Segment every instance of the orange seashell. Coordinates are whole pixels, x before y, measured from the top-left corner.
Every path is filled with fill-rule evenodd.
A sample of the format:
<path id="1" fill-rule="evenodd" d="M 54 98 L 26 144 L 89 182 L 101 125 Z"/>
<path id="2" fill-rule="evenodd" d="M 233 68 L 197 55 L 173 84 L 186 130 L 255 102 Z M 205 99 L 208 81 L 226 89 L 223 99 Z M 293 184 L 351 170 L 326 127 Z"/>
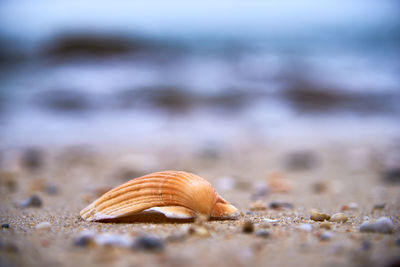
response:
<path id="1" fill-rule="evenodd" d="M 187 172 L 179 171 L 165 171 L 150 174 L 131 180 L 107 192 L 80 212 L 80 216 L 87 221 L 96 221 L 108 219 L 113 219 L 137 214 L 143 212 L 159 212 L 170 218 L 192 218 L 199 215 L 215 218 L 231 219 L 239 216 L 239 210 L 221 197 L 212 186 L 209 182 L 199 176 Z"/>

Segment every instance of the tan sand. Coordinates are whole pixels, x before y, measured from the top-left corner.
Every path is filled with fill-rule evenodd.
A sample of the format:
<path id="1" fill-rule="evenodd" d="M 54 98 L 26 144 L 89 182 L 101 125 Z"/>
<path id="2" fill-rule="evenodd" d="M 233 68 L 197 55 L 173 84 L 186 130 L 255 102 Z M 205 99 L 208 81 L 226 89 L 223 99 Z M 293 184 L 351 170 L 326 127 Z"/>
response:
<path id="1" fill-rule="evenodd" d="M 219 148 L 211 147 L 206 149 L 179 145 L 153 149 L 136 146 L 121 147 L 71 148 L 44 149 L 43 164 L 36 170 L 30 170 L 20 164 L 20 152 L 8 151 L 2 155 L 0 221 L 10 225 L 10 229 L 0 229 L 1 248 L 0 255 L 0 266 L 231 266 L 385 266 L 400 256 L 399 234 L 400 212 L 400 185 L 387 184 L 382 181 L 380 173 L 385 167 L 384 158 L 390 147 L 384 144 L 364 144 L 360 142 L 351 144 L 343 142 L 308 144 L 296 147 L 289 145 L 278 145 L 271 142 L 246 144 L 240 143 Z M 79 218 L 79 211 L 107 190 L 120 184 L 130 177 L 156 171 L 170 169 L 186 170 L 198 174 L 214 184 L 221 195 L 240 209 L 243 215 L 236 221 L 215 221 L 204 223 L 211 235 L 206 237 L 187 234 L 191 223 L 98 223 L 86 222 Z M 128 234 L 134 237 L 145 234 L 161 238 L 165 243 L 165 249 L 159 252 L 140 251 L 122 247 L 93 245 L 82 247 L 74 245 L 74 241 L 82 230 L 93 230 L 98 233 Z M 294 205 L 293 209 L 256 211 L 250 212 L 251 196 L 267 182 L 267 177 L 276 172 L 293 186 L 287 193 L 269 192 L 262 200 L 268 206 L 271 201 L 283 201 Z M 309 209 L 317 209 L 331 215 L 341 211 L 341 207 L 353 202 L 357 204 L 359 208 L 343 211 L 350 219 L 345 223 L 331 223 L 333 236 L 328 240 L 321 240 L 321 235 L 325 230 L 320 228 L 320 222 L 310 220 Z M 315 155 L 318 161 L 315 166 L 301 170 L 288 170 L 284 163 L 289 153 L 305 147 Z M 393 234 L 360 233 L 358 229 L 364 220 L 374 220 L 383 216 L 390 217 L 395 229 Z M 253 233 L 242 233 L 242 226 L 245 220 L 253 221 L 255 230 L 266 229 L 271 235 L 265 239 Z M 43 201 L 42 207 L 21 208 L 18 203 L 33 194 L 37 194 Z M 39 230 L 34 227 L 44 221 L 52 223 L 50 230 Z M 48 184 L 56 186 L 59 192 L 54 195 L 45 192 Z M 231 189 L 223 183 L 222 176 L 231 176 L 224 181 L 236 181 L 236 185 Z M 309 232 L 299 229 L 303 223 L 312 225 L 313 229 Z M 374 205 L 385 203 L 384 209 L 373 210 Z M 265 221 L 266 218 L 279 220 L 274 223 Z M 12 181 L 16 182 L 16 189 L 12 190 Z"/>

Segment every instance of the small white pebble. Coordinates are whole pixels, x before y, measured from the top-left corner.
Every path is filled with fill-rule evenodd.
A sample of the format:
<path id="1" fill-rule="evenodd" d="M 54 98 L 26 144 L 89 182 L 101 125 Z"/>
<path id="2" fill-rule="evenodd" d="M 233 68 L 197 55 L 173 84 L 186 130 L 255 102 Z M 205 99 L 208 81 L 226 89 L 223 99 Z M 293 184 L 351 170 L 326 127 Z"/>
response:
<path id="1" fill-rule="evenodd" d="M 107 246 L 107 245 L 111 246 L 130 247 L 132 246 L 134 242 L 133 238 L 127 235 L 122 235 L 107 233 L 97 235 L 94 239 L 94 241 L 99 245 Z"/>
<path id="2" fill-rule="evenodd" d="M 361 232 L 365 232 L 384 233 L 389 234 L 393 232 L 394 230 L 394 226 L 391 220 L 387 217 L 382 217 L 380 218 L 374 222 L 365 222 L 360 226 L 359 231 Z"/>
<path id="3" fill-rule="evenodd" d="M 50 230 L 52 225 L 50 224 L 52 223 L 46 222 L 42 222 L 38 224 L 35 227 L 35 229 L 40 230 Z"/>
<path id="4" fill-rule="evenodd" d="M 268 223 L 273 223 L 280 222 L 276 219 L 273 219 L 265 218 L 264 217 L 263 222 Z"/>
<path id="5" fill-rule="evenodd" d="M 354 202 L 350 202 L 352 203 L 348 203 L 350 204 L 348 205 L 351 210 L 357 210 L 358 208 L 358 204 Z"/>
<path id="6" fill-rule="evenodd" d="M 324 241 L 332 239 L 334 235 L 333 232 L 329 231 L 324 231 L 320 236 L 320 240 Z"/>
<path id="7" fill-rule="evenodd" d="M 346 222 L 348 220 L 348 216 L 343 213 L 335 213 L 337 214 L 333 214 L 330 219 L 331 222 Z"/>
<path id="8" fill-rule="evenodd" d="M 311 232 L 313 227 L 311 224 L 302 224 L 297 228 L 299 229 L 307 232 Z"/>

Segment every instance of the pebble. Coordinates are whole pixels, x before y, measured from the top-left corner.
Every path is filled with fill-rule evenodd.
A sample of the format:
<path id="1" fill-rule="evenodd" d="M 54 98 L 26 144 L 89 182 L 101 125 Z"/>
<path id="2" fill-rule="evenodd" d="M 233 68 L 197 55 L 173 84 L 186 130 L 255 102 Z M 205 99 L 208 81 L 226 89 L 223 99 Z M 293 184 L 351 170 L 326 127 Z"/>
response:
<path id="1" fill-rule="evenodd" d="M 313 192 L 317 193 L 319 194 L 328 192 L 329 188 L 329 186 L 327 182 L 317 182 L 313 184 L 312 187 Z"/>
<path id="2" fill-rule="evenodd" d="M 306 232 L 311 232 L 313 227 L 311 224 L 302 224 L 297 228 Z"/>
<path id="3" fill-rule="evenodd" d="M 358 205 L 358 204 L 354 202 L 350 202 L 352 203 L 349 203 L 348 207 L 349 205 L 349 209 L 353 210 L 357 210 L 359 206 Z"/>
<path id="4" fill-rule="evenodd" d="M 319 237 L 321 241 L 326 241 L 332 239 L 334 235 L 333 232 L 329 231 L 325 231 L 321 233 Z"/>
<path id="5" fill-rule="evenodd" d="M 94 240 L 97 245 L 108 246 L 110 246 L 131 247 L 133 243 L 133 240 L 131 236 L 127 235 L 123 235 L 108 233 L 101 233 L 103 234 L 96 235 L 94 239 Z"/>
<path id="6" fill-rule="evenodd" d="M 263 211 L 267 209 L 266 205 L 265 205 L 264 201 L 258 200 L 256 201 L 251 203 L 250 206 L 250 210 L 253 211 Z"/>
<path id="7" fill-rule="evenodd" d="M 385 170 L 383 174 L 382 173 L 383 179 L 384 181 L 388 183 L 400 183 L 400 167 L 397 167 L 393 168 Z"/>
<path id="8" fill-rule="evenodd" d="M 373 206 L 373 210 L 383 210 L 385 208 L 386 204 L 384 203 L 379 203 L 381 204 L 376 204 Z"/>
<path id="9" fill-rule="evenodd" d="M 59 190 L 57 186 L 55 185 L 49 184 L 51 185 L 47 185 L 45 189 L 45 192 L 50 195 L 57 195 L 59 192 Z"/>
<path id="10" fill-rule="evenodd" d="M 268 223 L 275 223 L 279 221 L 280 220 L 274 219 L 265 218 L 264 217 L 263 222 Z"/>
<path id="11" fill-rule="evenodd" d="M 342 211 L 347 211 L 351 208 L 347 205 L 343 205 L 341 208 Z"/>
<path id="12" fill-rule="evenodd" d="M 362 247 L 361 245 L 362 250 L 370 250 L 372 247 L 372 243 L 368 240 L 364 240 L 362 243 Z"/>
<path id="13" fill-rule="evenodd" d="M 336 213 L 334 214 L 333 214 L 329 220 L 329 221 L 334 222 L 346 222 L 348 220 L 348 216 L 343 213 Z"/>
<path id="14" fill-rule="evenodd" d="M 242 232 L 248 234 L 253 233 L 254 231 L 254 224 L 250 221 L 248 220 L 244 222 L 242 228 Z"/>
<path id="15" fill-rule="evenodd" d="M 328 220 L 332 217 L 331 216 L 325 213 L 321 213 L 315 210 L 311 210 L 310 212 L 311 214 L 310 219 L 316 221 L 321 221 Z"/>
<path id="16" fill-rule="evenodd" d="M 291 209 L 293 208 L 293 205 L 287 202 L 274 202 L 276 201 L 269 203 L 269 207 L 272 209 L 280 210 Z"/>
<path id="17" fill-rule="evenodd" d="M 20 205 L 22 208 L 31 207 L 41 207 L 42 205 L 42 201 L 40 197 L 36 195 L 33 195 L 28 198 L 24 200 L 20 203 Z"/>
<path id="18" fill-rule="evenodd" d="M 5 223 L 1 225 L 1 228 L 4 229 L 9 229 L 10 227 L 11 226 L 7 223 Z"/>
<path id="19" fill-rule="evenodd" d="M 258 184 L 260 185 L 256 185 L 254 191 L 251 196 L 251 199 L 254 201 L 262 199 L 265 199 L 269 192 L 268 186 L 265 184 Z"/>
<path id="20" fill-rule="evenodd" d="M 263 229 L 257 231 L 256 230 L 255 235 L 262 238 L 269 238 L 271 234 L 270 231 Z"/>
<path id="21" fill-rule="evenodd" d="M 43 151 L 37 148 L 30 148 L 25 151 L 21 158 L 21 162 L 22 164 L 26 169 L 35 170 L 39 169 L 43 164 Z"/>
<path id="22" fill-rule="evenodd" d="M 50 230 L 52 225 L 50 224 L 52 223 L 46 222 L 42 222 L 38 224 L 35 227 L 35 229 L 40 230 Z"/>
<path id="23" fill-rule="evenodd" d="M 389 234 L 393 232 L 394 230 L 394 226 L 391 220 L 387 217 L 382 217 L 380 218 L 374 222 L 363 222 L 359 229 L 360 232 L 367 232 L 380 233 Z"/>
<path id="24" fill-rule="evenodd" d="M 329 222 L 325 221 L 320 224 L 320 228 L 329 230 L 333 227 L 332 226 Z"/>
<path id="25" fill-rule="evenodd" d="M 191 236 L 192 235 L 200 237 L 209 237 L 211 235 L 210 233 L 206 227 L 201 225 L 193 225 L 189 228 L 188 232 Z"/>
<path id="26" fill-rule="evenodd" d="M 93 242 L 96 234 L 94 231 L 87 230 L 83 230 L 79 235 L 74 241 L 74 245 L 83 247 L 87 246 Z"/>
<path id="27" fill-rule="evenodd" d="M 4 186 L 5 187 L 11 192 L 15 192 L 17 188 L 18 183 L 17 182 L 17 174 L 16 172 L 8 171 L 3 171 L 1 172 L 0 173 L 0 186 Z"/>
<path id="28" fill-rule="evenodd" d="M 164 249 L 164 243 L 161 239 L 154 237 L 147 236 L 143 236 L 137 238 L 132 246 L 131 245 L 132 249 L 135 249 L 147 251 L 151 251 L 155 252 L 156 251 L 160 251 Z"/>
<path id="29" fill-rule="evenodd" d="M 10 253 L 15 253 L 19 252 L 19 249 L 15 244 L 11 243 L 3 243 L 0 239 L 0 251 L 2 251 Z M 2 264 L 0 265 L 3 266 Z M 3 262 L 0 262 L 1 263 Z"/>
<path id="30" fill-rule="evenodd" d="M 293 152 L 287 155 L 286 161 L 286 165 L 289 170 L 308 170 L 314 168 L 318 163 L 318 158 L 314 152 L 305 150 L 307 151 L 299 151 Z"/>
<path id="31" fill-rule="evenodd" d="M 283 174 L 282 174 L 279 173 L 271 175 L 268 179 L 268 188 L 271 192 L 278 193 L 288 193 L 292 190 L 293 186 L 293 183 L 289 180 L 283 177 Z"/>
<path id="32" fill-rule="evenodd" d="M 173 234 L 169 236 L 166 239 L 167 242 L 177 242 L 184 241 L 186 239 L 187 235 L 185 234 Z"/>

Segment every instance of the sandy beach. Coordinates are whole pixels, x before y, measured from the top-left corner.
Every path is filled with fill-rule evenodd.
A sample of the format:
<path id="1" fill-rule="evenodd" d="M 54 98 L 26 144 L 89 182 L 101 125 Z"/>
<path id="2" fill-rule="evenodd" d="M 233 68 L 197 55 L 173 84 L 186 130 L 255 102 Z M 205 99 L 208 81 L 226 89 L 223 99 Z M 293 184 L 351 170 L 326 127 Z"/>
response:
<path id="1" fill-rule="evenodd" d="M 64 147 L 53 150 L 17 151 L 3 153 L 1 173 L 1 240 L 0 260 L 2 266 L 117 266 L 308 266 L 397 266 L 399 259 L 400 185 L 385 182 L 382 176 L 386 156 L 393 152 L 392 147 L 382 142 L 375 145 L 342 141 L 329 143 L 317 142 L 306 147 L 271 143 L 239 143 L 223 147 L 192 147 L 173 146 L 148 150 L 142 147 Z M 190 171 L 199 175 L 210 181 L 221 195 L 239 208 L 242 214 L 237 220 L 215 221 L 206 222 L 201 225 L 191 222 L 133 222 L 111 223 L 87 222 L 79 217 L 80 210 L 108 190 L 131 178 L 155 171 L 171 169 Z M 155 237 L 162 245 L 156 249 L 140 249 L 112 243 L 104 245 L 94 242 L 82 245 L 76 242 L 83 231 L 91 231 L 92 235 L 127 236 L 133 240 L 145 236 Z M 393 231 L 389 234 L 360 232 L 359 228 L 364 221 L 373 221 L 384 216 L 393 222 Z M 331 215 L 341 212 L 349 219 L 345 222 L 323 222 L 310 220 L 310 208 Z M 39 196 L 42 204 L 24 207 L 23 201 L 33 195 Z M 254 229 L 244 229 L 245 223 L 250 223 Z M 51 224 L 43 227 L 37 225 L 44 222 Z M 201 227 L 200 234 L 192 230 Z"/>

